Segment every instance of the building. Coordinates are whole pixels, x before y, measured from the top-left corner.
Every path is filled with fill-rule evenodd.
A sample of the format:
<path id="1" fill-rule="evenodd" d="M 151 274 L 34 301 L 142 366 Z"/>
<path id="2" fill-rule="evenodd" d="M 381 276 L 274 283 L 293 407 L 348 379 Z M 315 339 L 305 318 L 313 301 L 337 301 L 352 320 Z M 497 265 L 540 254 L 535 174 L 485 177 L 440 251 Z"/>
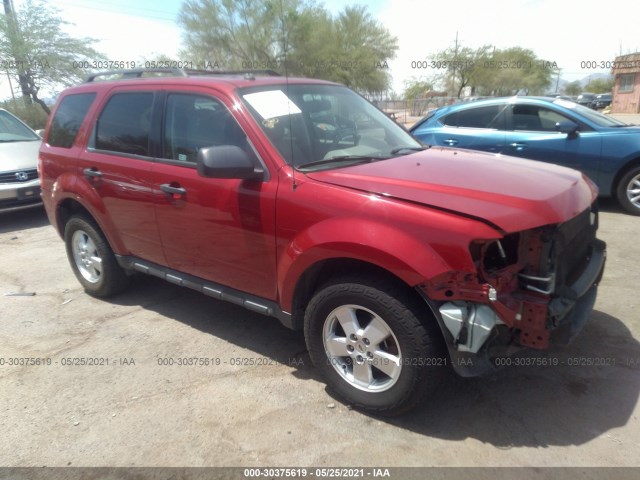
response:
<path id="1" fill-rule="evenodd" d="M 611 113 L 640 113 L 640 52 L 616 57 L 613 67 L 612 72 L 615 76 L 611 109 Z"/>

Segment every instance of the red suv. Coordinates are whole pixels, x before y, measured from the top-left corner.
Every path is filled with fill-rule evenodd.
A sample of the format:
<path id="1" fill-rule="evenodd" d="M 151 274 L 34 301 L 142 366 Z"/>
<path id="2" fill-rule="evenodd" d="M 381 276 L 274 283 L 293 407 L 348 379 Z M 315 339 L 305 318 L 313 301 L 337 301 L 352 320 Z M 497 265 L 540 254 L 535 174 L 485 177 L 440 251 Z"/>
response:
<path id="1" fill-rule="evenodd" d="M 591 313 L 604 266 L 605 244 L 597 238 L 596 187 L 581 173 L 566 168 L 502 156 L 450 148 L 425 147 L 366 100 L 344 86 L 324 81 L 232 72 L 211 74 L 136 70 L 92 76 L 85 83 L 62 92 L 49 121 L 39 159 L 44 204 L 50 220 L 65 241 L 71 267 L 88 294 L 105 297 L 122 291 L 135 271 L 149 274 L 281 320 L 287 327 L 303 330 L 310 355 L 332 389 L 350 405 L 391 415 L 409 410 L 436 387 L 449 366 L 463 376 L 480 375 L 504 363 L 504 357 L 526 346 L 541 349 L 573 338 Z"/>

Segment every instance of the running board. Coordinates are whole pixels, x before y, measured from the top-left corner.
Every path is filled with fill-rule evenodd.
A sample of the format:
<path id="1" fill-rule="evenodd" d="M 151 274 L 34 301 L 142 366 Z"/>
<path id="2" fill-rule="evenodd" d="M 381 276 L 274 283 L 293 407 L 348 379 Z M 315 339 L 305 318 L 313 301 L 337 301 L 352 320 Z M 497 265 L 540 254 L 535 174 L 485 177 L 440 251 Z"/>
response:
<path id="1" fill-rule="evenodd" d="M 284 326 L 293 329 L 293 320 L 291 314 L 282 310 L 276 302 L 256 296 L 184 273 L 130 256 L 115 255 L 119 265 L 126 270 L 139 272 L 160 278 L 173 284 L 195 290 L 215 299 L 229 302 L 260 314 L 277 318 Z"/>

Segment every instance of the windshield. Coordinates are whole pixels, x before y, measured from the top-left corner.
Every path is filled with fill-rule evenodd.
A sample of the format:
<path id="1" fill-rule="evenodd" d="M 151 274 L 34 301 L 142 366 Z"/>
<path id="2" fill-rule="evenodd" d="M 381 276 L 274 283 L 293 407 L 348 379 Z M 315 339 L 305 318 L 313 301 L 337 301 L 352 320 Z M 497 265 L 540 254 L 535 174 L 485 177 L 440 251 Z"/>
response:
<path id="1" fill-rule="evenodd" d="M 38 136 L 30 129 L 10 113 L 6 111 L 0 110 L 0 142 L 30 141 L 35 140 L 40 140 L 40 137 Z"/>
<path id="2" fill-rule="evenodd" d="M 420 144 L 376 107 L 346 87 L 332 85 L 292 84 L 241 89 L 240 95 L 254 118 L 272 143 L 288 163 L 296 167 L 317 169 L 347 166 L 357 162 L 381 160 L 422 148 Z"/>
<path id="3" fill-rule="evenodd" d="M 576 113 L 584 117 L 592 123 L 601 127 L 612 127 L 627 126 L 628 124 L 613 118 L 609 117 L 589 108 L 570 101 L 560 99 L 553 102 L 555 104 L 572 110 Z"/>

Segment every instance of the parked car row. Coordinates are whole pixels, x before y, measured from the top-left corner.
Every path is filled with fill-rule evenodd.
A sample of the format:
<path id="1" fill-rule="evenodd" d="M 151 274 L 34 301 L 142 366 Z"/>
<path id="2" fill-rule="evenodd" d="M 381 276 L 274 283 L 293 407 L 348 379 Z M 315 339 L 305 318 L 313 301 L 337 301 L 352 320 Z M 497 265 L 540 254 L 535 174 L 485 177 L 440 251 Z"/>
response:
<path id="1" fill-rule="evenodd" d="M 545 97 L 556 98 L 572 101 L 595 110 L 602 110 L 611 104 L 612 100 L 612 93 L 604 93 L 596 94 L 588 92 L 584 92 L 579 95 L 574 97 L 572 96 L 562 95 L 558 93 L 554 93 L 546 94 Z"/>
<path id="2" fill-rule="evenodd" d="M 595 110 L 601 110 L 611 105 L 612 101 L 612 94 L 608 93 L 603 93 L 601 94 L 597 94 L 589 106 Z"/>

